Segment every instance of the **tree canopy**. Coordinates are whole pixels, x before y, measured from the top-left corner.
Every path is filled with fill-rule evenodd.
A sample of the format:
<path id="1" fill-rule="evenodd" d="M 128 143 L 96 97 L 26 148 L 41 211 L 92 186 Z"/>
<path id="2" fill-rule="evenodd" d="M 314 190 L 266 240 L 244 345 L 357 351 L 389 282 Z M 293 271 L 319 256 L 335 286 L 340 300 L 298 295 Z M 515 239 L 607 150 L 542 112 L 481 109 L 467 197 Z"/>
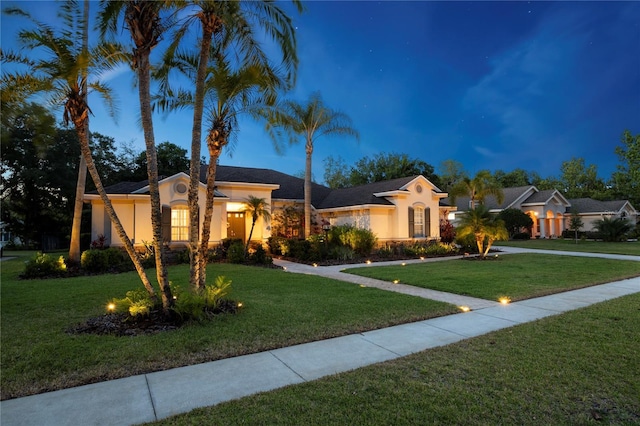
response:
<path id="1" fill-rule="evenodd" d="M 6 223 L 13 234 L 25 243 L 36 248 L 41 248 L 43 236 L 54 236 L 66 243 L 70 230 L 75 192 L 75 179 L 77 175 L 80 150 L 77 133 L 71 129 L 57 125 L 54 116 L 45 108 L 33 102 L 13 109 L 12 113 L 3 116 L 0 169 L 1 174 L 0 191 L 2 198 L 2 221 Z M 116 142 L 112 137 L 92 132 L 89 141 L 97 169 L 105 186 L 124 181 L 146 180 L 146 168 L 133 160 L 144 157 L 144 153 Z M 163 142 L 159 147 L 159 169 L 165 171 L 168 176 L 188 169 L 188 160 L 185 150 L 170 142 Z M 89 220 L 83 222 L 83 233 L 89 233 Z M 85 190 L 92 191 L 96 188 L 90 180 Z"/>
<path id="2" fill-rule="evenodd" d="M 325 159 L 324 163 L 325 167 L 324 178 L 326 185 L 332 188 L 340 188 L 356 186 L 370 183 L 418 175 L 423 175 L 438 187 L 439 179 L 435 173 L 433 166 L 420 159 L 410 158 L 407 154 L 391 153 L 381 153 L 371 157 L 364 157 L 357 161 L 354 166 L 348 167 L 342 158 L 330 156 Z"/>
<path id="3" fill-rule="evenodd" d="M 620 162 L 612 176 L 612 186 L 615 198 L 628 199 L 638 210 L 640 207 L 640 134 L 632 135 L 630 131 L 626 130 L 621 137 L 621 145 L 615 148 L 615 153 L 618 155 Z"/>

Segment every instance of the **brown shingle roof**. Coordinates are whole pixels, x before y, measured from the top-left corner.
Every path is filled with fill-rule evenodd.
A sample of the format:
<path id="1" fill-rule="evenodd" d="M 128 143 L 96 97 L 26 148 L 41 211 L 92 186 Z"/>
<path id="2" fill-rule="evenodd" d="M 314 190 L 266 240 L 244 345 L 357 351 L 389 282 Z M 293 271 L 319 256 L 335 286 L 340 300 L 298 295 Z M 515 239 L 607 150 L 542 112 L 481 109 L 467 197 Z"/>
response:
<path id="1" fill-rule="evenodd" d="M 148 185 L 148 180 L 137 182 L 121 182 L 104 188 L 107 194 L 130 194 L 134 192 L 143 188 Z M 97 194 L 96 190 L 89 192 L 89 194 Z"/>
<path id="2" fill-rule="evenodd" d="M 621 210 L 627 202 L 626 200 L 601 201 L 588 198 L 569 199 L 572 206 L 571 210 L 580 213 L 592 213 L 617 212 Z"/>
<path id="3" fill-rule="evenodd" d="M 304 179 L 299 178 L 269 169 L 228 166 L 219 165 L 216 169 L 216 180 L 227 182 L 244 182 L 253 183 L 276 184 L 280 185 L 280 188 L 272 192 L 272 198 L 277 199 L 304 200 Z M 312 182 L 312 204 L 315 206 L 319 205 L 326 196 L 331 192 L 330 188 Z M 206 182 L 206 167 L 201 168 L 201 180 Z"/>
<path id="4" fill-rule="evenodd" d="M 399 190 L 418 176 L 412 176 L 374 183 L 349 188 L 333 189 L 312 182 L 312 204 L 318 209 L 345 207 L 370 204 L 379 205 L 394 205 L 383 197 L 377 197 L 373 194 Z M 216 182 L 234 182 L 268 184 L 278 184 L 280 188 L 272 192 L 272 199 L 299 200 L 304 200 L 304 180 L 284 173 L 269 169 L 217 165 L 216 170 Z M 124 182 L 105 188 L 109 194 L 128 194 L 141 189 L 148 185 L 148 181 L 140 182 Z M 201 166 L 200 179 L 205 184 L 207 166 Z M 218 197 L 223 195 L 217 193 Z"/>
<path id="5" fill-rule="evenodd" d="M 361 205 L 394 205 L 384 198 L 375 196 L 376 193 L 399 190 L 403 186 L 415 179 L 417 176 L 400 178 L 387 181 L 371 183 L 354 187 L 337 189 L 332 190 L 317 208 L 323 209 Z"/>

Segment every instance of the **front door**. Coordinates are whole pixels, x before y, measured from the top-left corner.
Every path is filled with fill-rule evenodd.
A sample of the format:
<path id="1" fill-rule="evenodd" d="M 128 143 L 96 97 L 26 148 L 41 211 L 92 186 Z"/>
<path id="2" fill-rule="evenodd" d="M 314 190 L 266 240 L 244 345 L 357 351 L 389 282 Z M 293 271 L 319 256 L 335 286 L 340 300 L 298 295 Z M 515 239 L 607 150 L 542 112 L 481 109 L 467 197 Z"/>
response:
<path id="1" fill-rule="evenodd" d="M 227 212 L 227 223 L 228 227 L 227 238 L 241 239 L 244 243 L 245 239 L 245 212 Z"/>

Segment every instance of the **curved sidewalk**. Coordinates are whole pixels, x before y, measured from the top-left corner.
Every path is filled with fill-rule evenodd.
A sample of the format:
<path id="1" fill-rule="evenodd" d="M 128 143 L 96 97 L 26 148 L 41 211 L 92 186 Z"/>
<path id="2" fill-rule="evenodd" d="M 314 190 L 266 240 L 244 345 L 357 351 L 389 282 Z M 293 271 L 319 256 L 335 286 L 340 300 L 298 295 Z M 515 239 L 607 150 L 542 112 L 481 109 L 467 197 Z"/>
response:
<path id="1" fill-rule="evenodd" d="M 380 289 L 424 298 L 449 303 L 458 306 L 467 306 L 473 310 L 496 306 L 499 304 L 498 302 L 449 293 L 402 284 L 394 284 L 389 282 L 342 272 L 346 269 L 359 267 L 397 265 L 404 263 L 409 264 L 443 261 L 457 259 L 461 258 L 461 256 L 453 257 L 429 258 L 422 260 L 418 259 L 412 260 L 377 262 L 369 265 L 365 264 L 359 264 L 328 266 L 314 266 L 275 259 L 273 263 L 282 266 L 288 272 L 323 276 L 324 277 Z"/>
<path id="2" fill-rule="evenodd" d="M 44 426 L 51 425 L 130 425 L 153 421 L 208 406 L 254 394 L 308 381 L 400 357 L 535 320 L 588 306 L 592 304 L 640 292 L 640 277 L 503 305 L 494 304 L 468 312 L 351 335 L 282 348 L 270 351 L 162 371 L 0 402 L 0 422 L 3 426 L 32 425 Z M 320 270 L 332 277 L 344 266 Z M 307 269 L 302 267 L 296 272 L 313 273 L 317 268 Z M 296 268 L 289 264 L 291 273 Z M 399 287 L 392 285 L 395 292 Z"/>

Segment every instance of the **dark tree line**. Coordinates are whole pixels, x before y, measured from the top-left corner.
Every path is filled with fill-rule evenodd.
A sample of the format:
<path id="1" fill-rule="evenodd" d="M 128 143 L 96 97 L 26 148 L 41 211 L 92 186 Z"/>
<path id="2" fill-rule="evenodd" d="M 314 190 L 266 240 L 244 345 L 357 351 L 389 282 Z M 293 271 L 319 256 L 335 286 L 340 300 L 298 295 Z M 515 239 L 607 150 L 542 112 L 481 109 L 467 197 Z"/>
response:
<path id="1" fill-rule="evenodd" d="M 76 132 L 72 129 L 57 125 L 54 116 L 45 108 L 32 102 L 2 117 L 2 130 L 0 172 L 0 193 L 2 200 L 2 221 L 11 233 L 29 247 L 42 248 L 43 238 L 53 237 L 60 241 L 61 246 L 66 246 L 70 231 L 80 150 Z M 97 133 L 91 133 L 90 142 L 96 164 L 106 186 L 125 181 L 146 181 L 146 155 L 127 145 L 116 146 L 115 140 L 111 137 Z M 170 142 L 164 142 L 158 145 L 159 175 L 168 176 L 188 169 L 187 151 Z M 90 233 L 90 215 L 88 205 L 83 216 L 83 232 Z M 87 180 L 86 192 L 94 191 L 93 181 Z"/>
<path id="2" fill-rule="evenodd" d="M 540 190 L 557 189 L 568 199 L 581 198 L 591 198 L 603 201 L 621 199 L 630 201 L 635 208 L 640 208 L 640 134 L 634 136 L 628 130 L 621 135 L 620 143 L 614 150 L 620 160 L 615 172 L 607 180 L 598 176 L 597 166 L 593 164 L 587 165 L 583 158 L 573 158 L 562 163 L 560 169 L 559 177 L 553 176 L 544 177 L 536 172 L 517 168 L 511 171 L 498 170 L 492 171 L 480 171 L 490 173 L 497 186 L 503 188 L 534 185 Z M 364 157 L 349 167 L 341 157 L 327 157 L 324 162 L 325 167 L 324 178 L 326 185 L 333 188 L 350 187 L 378 181 L 421 174 L 445 192 L 449 192 L 460 182 L 470 178 L 463 165 L 455 160 L 446 160 L 439 165 L 436 173 L 434 167 L 420 159 L 410 158 L 405 154 L 387 154 L 381 153 L 372 158 Z"/>

